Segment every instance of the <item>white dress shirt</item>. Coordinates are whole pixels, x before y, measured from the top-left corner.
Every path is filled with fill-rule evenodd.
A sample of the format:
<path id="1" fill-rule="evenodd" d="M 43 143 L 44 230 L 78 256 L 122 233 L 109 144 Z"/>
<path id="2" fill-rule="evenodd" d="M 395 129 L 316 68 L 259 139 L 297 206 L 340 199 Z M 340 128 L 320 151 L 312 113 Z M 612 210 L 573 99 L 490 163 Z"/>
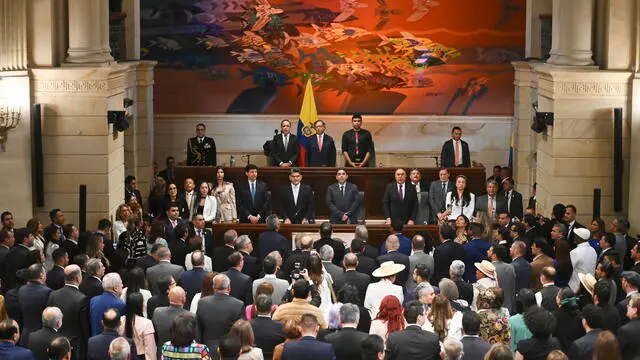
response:
<path id="1" fill-rule="evenodd" d="M 397 183 L 396 186 L 396 191 L 401 194 L 401 199 L 404 199 L 405 197 L 406 186 L 406 182 L 401 184 Z"/>
<path id="2" fill-rule="evenodd" d="M 289 138 L 289 134 L 282 134 L 284 148 L 285 150 L 286 151 L 288 147 Z"/>
<path id="3" fill-rule="evenodd" d="M 292 188 L 294 204 L 295 205 L 297 206 L 298 197 L 299 193 L 300 184 L 294 185 L 296 184 L 291 184 Z"/>
<path id="4" fill-rule="evenodd" d="M 580 273 L 589 274 L 594 274 L 597 261 L 597 255 L 595 249 L 589 245 L 589 243 L 585 241 L 585 242 L 578 244 L 576 248 L 570 251 L 570 257 L 573 268 L 573 272 L 568 285 L 574 292 L 578 292 L 580 285 L 578 274 Z"/>
<path id="5" fill-rule="evenodd" d="M 463 207 L 461 200 L 456 202 L 452 198 L 453 192 L 448 192 L 446 198 L 446 206 L 448 209 L 451 205 L 451 213 L 448 218 L 450 220 L 455 220 L 458 216 L 462 214 L 466 216 L 470 221 L 472 221 L 474 210 L 475 212 L 475 195 L 472 193 L 470 193 L 470 203 Z"/>
<path id="6" fill-rule="evenodd" d="M 387 279 L 383 279 L 378 282 L 368 285 L 363 306 L 368 309 L 373 320 L 378 314 L 380 304 L 383 298 L 388 295 L 395 295 L 402 305 L 404 299 L 403 290 L 401 286 L 393 284 L 392 282 Z"/>
<path id="7" fill-rule="evenodd" d="M 461 139 L 457 141 L 452 139 L 452 143 L 454 155 L 455 158 L 455 153 L 456 145 L 457 143 L 459 151 L 458 158 L 458 164 L 461 165 L 462 165 L 463 161 L 463 151 Z"/>

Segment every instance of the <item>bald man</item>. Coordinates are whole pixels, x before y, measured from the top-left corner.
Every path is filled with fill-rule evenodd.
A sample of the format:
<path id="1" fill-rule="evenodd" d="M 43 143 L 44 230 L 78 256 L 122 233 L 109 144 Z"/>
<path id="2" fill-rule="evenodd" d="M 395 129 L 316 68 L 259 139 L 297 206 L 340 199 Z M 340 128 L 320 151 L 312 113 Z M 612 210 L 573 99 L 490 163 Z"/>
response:
<path id="1" fill-rule="evenodd" d="M 63 320 L 63 315 L 60 309 L 56 307 L 46 307 L 42 314 L 42 318 L 43 328 L 29 334 L 28 348 L 32 351 L 36 360 L 48 360 L 47 349 L 51 341 L 58 336 L 58 330 L 61 328 Z"/>
<path id="2" fill-rule="evenodd" d="M 169 333 L 173 320 L 179 316 L 185 314 L 190 314 L 189 311 L 185 310 L 186 296 L 185 290 L 179 286 L 171 288 L 168 295 L 170 306 L 156 308 L 153 314 L 152 320 L 156 333 L 158 341 L 158 351 L 161 351 L 161 345 L 170 340 L 170 333 Z"/>
<path id="3" fill-rule="evenodd" d="M 367 274 L 361 273 L 356 270 L 359 262 L 356 254 L 352 253 L 347 253 L 343 259 L 343 264 L 345 271 L 334 279 L 334 285 L 336 289 L 342 289 L 343 286 L 348 284 L 355 286 L 360 294 L 365 294 L 367 288 L 371 281 L 370 276 Z M 357 305 L 363 306 L 364 302 L 364 296 L 360 295 L 360 303 Z"/>
<path id="4" fill-rule="evenodd" d="M 90 332 L 90 328 L 88 318 L 88 299 L 83 293 L 79 291 L 79 286 L 82 281 L 82 273 L 81 268 L 76 264 L 65 266 L 64 271 L 65 286 L 52 292 L 46 305 L 59 308 L 63 314 L 64 320 L 59 330 L 59 334 L 68 338 L 73 348 L 73 359 L 82 359 L 86 358 L 86 345 Z"/>

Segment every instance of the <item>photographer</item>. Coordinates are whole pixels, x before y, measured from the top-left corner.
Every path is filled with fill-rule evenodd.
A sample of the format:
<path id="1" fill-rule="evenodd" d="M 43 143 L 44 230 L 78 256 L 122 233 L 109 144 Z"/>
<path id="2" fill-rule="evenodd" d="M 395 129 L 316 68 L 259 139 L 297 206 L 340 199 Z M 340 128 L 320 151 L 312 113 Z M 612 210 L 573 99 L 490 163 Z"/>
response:
<path id="1" fill-rule="evenodd" d="M 282 268 L 284 274 L 293 276 L 294 272 L 298 273 L 300 269 L 304 268 L 308 261 L 310 255 L 313 250 L 313 240 L 311 236 L 307 235 L 304 235 L 299 238 L 300 239 L 296 238 L 296 245 L 299 244 L 299 248 L 296 246 L 297 248 L 287 259 Z"/>
<path id="2" fill-rule="evenodd" d="M 307 279 L 298 279 L 293 284 L 291 290 L 294 297 L 292 301 L 280 305 L 273 315 L 272 320 L 277 321 L 285 322 L 288 320 L 300 319 L 303 314 L 313 314 L 318 320 L 321 329 L 327 328 L 327 324 L 324 316 L 316 305 L 311 303 L 308 299 L 309 295 L 314 287 Z M 299 273 L 304 277 L 309 278 L 305 269 Z"/>
<path id="3" fill-rule="evenodd" d="M 282 304 L 292 302 L 296 296 L 295 297 L 294 291 L 294 287 L 295 283 L 299 280 L 306 280 L 310 287 L 309 294 L 310 292 L 310 297 L 309 304 L 319 308 L 322 302 L 322 298 L 318 290 L 316 285 L 311 279 L 307 270 L 300 265 L 293 270 L 291 275 L 292 283 L 287 290 L 287 291 L 282 298 Z"/>

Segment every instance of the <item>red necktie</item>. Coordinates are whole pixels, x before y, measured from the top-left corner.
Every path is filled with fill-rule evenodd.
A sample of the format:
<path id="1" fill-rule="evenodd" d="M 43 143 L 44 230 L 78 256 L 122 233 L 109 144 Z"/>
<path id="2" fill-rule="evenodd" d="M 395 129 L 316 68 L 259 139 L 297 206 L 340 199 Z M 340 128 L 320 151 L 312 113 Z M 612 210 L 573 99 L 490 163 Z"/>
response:
<path id="1" fill-rule="evenodd" d="M 460 155 L 459 148 L 459 143 L 457 140 L 455 143 L 455 158 L 454 165 L 457 166 L 459 165 L 459 153 Z"/>
<path id="2" fill-rule="evenodd" d="M 355 150 L 356 154 L 359 154 L 359 132 L 356 131 L 355 134 L 355 138 L 356 146 Z"/>
<path id="3" fill-rule="evenodd" d="M 318 146 L 319 151 L 322 151 L 322 136 L 318 136 L 317 138 Z"/>

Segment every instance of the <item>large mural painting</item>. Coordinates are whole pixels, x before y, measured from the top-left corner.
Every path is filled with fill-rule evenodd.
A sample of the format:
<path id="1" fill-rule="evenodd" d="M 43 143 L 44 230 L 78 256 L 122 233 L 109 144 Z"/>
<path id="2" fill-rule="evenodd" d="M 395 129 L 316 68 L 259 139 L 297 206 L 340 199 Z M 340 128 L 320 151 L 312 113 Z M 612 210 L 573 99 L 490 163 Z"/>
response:
<path id="1" fill-rule="evenodd" d="M 319 112 L 326 114 L 346 114 L 357 112 L 368 114 L 507 115 L 513 114 L 513 72 L 510 62 L 523 58 L 525 37 L 525 0 L 142 0 L 142 57 L 160 62 L 156 71 L 155 104 L 157 113 L 203 114 L 230 113 L 254 114 L 261 113 L 297 113 L 306 79 L 312 78 Z"/>

